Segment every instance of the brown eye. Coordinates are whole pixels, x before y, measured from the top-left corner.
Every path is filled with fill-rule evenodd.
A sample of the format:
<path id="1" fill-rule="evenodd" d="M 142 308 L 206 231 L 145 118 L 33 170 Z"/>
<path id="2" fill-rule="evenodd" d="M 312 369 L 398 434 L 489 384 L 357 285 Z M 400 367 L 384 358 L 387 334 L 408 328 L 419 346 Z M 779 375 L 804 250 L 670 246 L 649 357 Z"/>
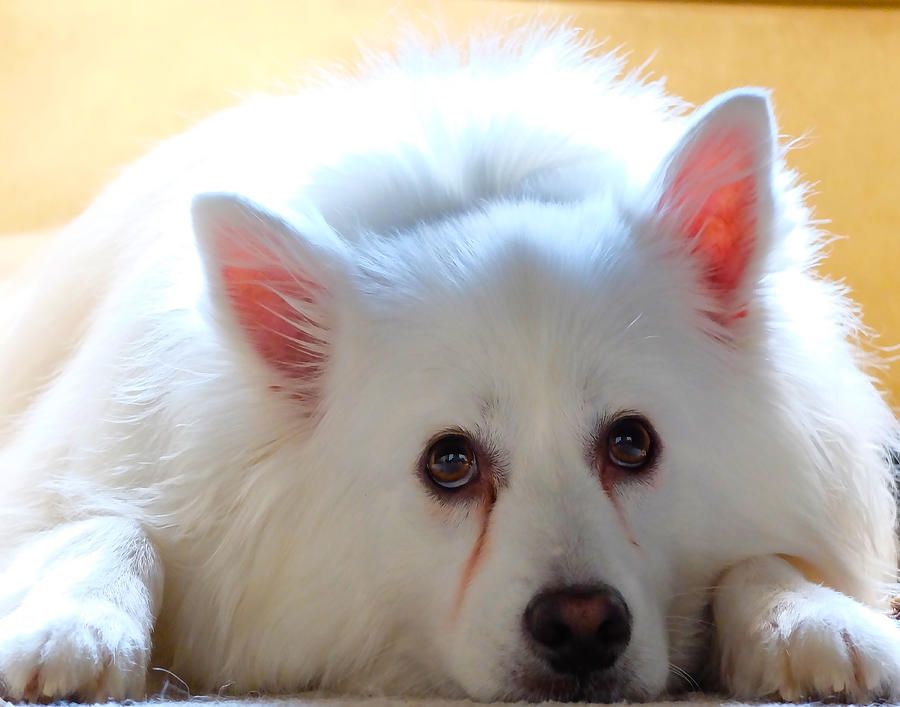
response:
<path id="1" fill-rule="evenodd" d="M 451 434 L 438 439 L 430 448 L 426 458 L 426 471 L 431 481 L 441 487 L 448 489 L 455 489 L 464 486 L 474 480 L 478 473 L 477 463 L 473 447 L 468 438 L 463 435 Z"/>
<path id="2" fill-rule="evenodd" d="M 624 417 L 613 422 L 609 429 L 607 440 L 608 451 L 610 460 L 617 466 L 629 470 L 638 470 L 645 466 L 653 457 L 653 439 L 647 423 L 639 417 Z"/>

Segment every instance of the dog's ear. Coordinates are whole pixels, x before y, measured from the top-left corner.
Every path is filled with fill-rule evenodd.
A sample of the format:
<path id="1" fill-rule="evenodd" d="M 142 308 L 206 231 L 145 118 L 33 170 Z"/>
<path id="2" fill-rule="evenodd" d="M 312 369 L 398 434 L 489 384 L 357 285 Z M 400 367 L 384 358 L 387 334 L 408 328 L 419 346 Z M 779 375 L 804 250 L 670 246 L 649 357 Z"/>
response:
<path id="1" fill-rule="evenodd" d="M 202 194 L 194 198 L 192 209 L 194 229 L 205 271 L 208 291 L 214 314 L 227 330 L 248 344 L 281 379 L 284 387 L 303 398 L 314 396 L 315 386 L 327 362 L 335 314 L 333 306 L 345 274 L 344 260 L 336 250 L 316 244 L 284 220 L 244 198 L 229 194 Z"/>
<path id="2" fill-rule="evenodd" d="M 653 182 L 654 216 L 665 236 L 675 238 L 679 247 L 686 247 L 697 262 L 702 284 L 712 296 L 717 310 L 709 314 L 726 323 L 742 316 L 760 273 L 762 262 L 769 249 L 773 220 L 773 174 L 777 144 L 774 119 L 767 95 L 758 89 L 740 89 L 720 96 L 699 109 L 685 133 L 663 163 Z"/>

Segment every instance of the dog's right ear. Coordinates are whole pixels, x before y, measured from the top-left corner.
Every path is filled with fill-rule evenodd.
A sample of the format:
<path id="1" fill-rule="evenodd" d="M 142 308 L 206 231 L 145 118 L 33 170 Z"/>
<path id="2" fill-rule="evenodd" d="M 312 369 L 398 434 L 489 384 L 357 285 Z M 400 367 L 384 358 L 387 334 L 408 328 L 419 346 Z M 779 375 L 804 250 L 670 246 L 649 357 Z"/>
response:
<path id="1" fill-rule="evenodd" d="M 652 183 L 658 227 L 674 244 L 689 251 L 697 266 L 700 285 L 710 294 L 715 311 L 709 313 L 722 323 L 732 323 L 744 315 L 760 275 L 763 260 L 771 247 L 774 212 L 773 177 L 777 154 L 777 137 L 772 109 L 766 92 L 748 88 L 729 92 L 712 100 L 695 113 L 686 131 L 662 165 Z"/>
<path id="2" fill-rule="evenodd" d="M 315 396 L 316 385 L 328 361 L 335 320 L 334 301 L 345 281 L 346 261 L 337 250 L 314 243 L 287 222 L 247 199 L 231 194 L 201 194 L 192 201 L 193 225 L 205 271 L 208 291 L 216 319 L 252 349 L 282 380 L 277 384 L 305 400 Z"/>

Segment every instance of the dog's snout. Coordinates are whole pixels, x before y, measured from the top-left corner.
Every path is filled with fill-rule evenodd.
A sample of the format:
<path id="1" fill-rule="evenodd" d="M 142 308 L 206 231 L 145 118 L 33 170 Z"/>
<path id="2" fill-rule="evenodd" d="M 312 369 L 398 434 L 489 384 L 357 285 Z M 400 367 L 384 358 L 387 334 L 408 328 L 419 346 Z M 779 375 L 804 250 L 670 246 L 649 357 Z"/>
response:
<path id="1" fill-rule="evenodd" d="M 617 590 L 604 584 L 586 587 L 573 587 L 547 591 L 536 595 L 529 603 L 524 614 L 525 631 L 538 645 L 538 650 L 556 671 L 567 673 L 584 674 L 612 666 L 626 647 L 631 637 L 631 616 L 623 597 Z"/>

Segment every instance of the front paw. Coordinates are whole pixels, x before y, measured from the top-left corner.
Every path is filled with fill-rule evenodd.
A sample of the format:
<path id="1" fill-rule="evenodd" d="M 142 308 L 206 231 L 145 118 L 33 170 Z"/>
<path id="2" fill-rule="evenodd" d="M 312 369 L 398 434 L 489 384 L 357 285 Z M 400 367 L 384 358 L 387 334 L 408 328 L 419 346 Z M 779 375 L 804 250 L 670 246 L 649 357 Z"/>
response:
<path id="1" fill-rule="evenodd" d="M 755 601 L 741 594 L 731 582 L 731 598 L 723 595 L 714 601 L 715 619 L 723 624 L 718 630 L 722 681 L 729 692 L 743 699 L 772 698 L 793 701 L 837 700 L 860 704 L 900 698 L 900 626 L 893 620 L 831 589 L 808 583 Z M 734 606 L 736 599 L 743 605 Z"/>
<path id="2" fill-rule="evenodd" d="M 18 610 L 0 620 L 0 697 L 15 701 L 40 701 L 70 699 L 94 702 L 143 697 L 150 646 L 150 632 L 119 608 L 101 600 L 66 606 L 45 606 L 42 612 Z"/>

